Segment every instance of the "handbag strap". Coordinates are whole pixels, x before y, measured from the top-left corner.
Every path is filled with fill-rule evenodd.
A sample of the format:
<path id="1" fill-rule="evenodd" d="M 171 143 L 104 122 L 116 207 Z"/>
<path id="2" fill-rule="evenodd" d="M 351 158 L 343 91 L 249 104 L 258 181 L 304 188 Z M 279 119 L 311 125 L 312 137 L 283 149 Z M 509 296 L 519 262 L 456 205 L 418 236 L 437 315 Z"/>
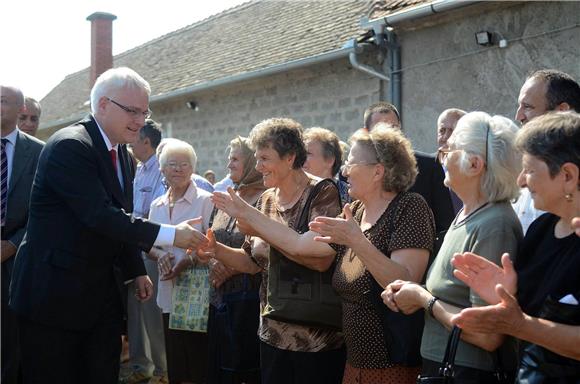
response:
<path id="1" fill-rule="evenodd" d="M 461 328 L 454 326 L 449 336 L 441 368 L 439 370 L 439 374 L 444 377 L 453 377 L 455 363 L 455 359 L 461 333 Z"/>
<path id="2" fill-rule="evenodd" d="M 322 179 L 312 188 L 302 208 L 301 213 L 294 229 L 300 233 L 308 232 L 309 228 L 308 226 L 309 220 L 310 207 L 313 200 L 319 193 L 324 186 L 329 184 L 333 185 L 338 189 L 338 188 L 332 179 Z M 339 201 L 339 207 L 340 205 L 340 199 Z M 340 196 L 340 193 L 337 194 Z"/>

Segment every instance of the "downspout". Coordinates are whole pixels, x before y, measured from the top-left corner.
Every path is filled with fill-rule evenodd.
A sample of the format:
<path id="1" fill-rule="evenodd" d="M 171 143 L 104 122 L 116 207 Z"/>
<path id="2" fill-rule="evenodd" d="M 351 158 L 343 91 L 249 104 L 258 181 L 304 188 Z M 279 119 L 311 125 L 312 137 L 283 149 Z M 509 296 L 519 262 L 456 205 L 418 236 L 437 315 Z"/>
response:
<path id="1" fill-rule="evenodd" d="M 401 83 L 401 71 L 400 73 L 401 65 L 401 51 L 396 34 L 392 31 L 387 30 L 387 52 L 389 64 L 389 77 L 392 79 L 389 83 L 389 94 L 391 102 L 396 107 L 400 114 L 402 114 L 402 99 L 401 92 L 402 88 Z"/>
<path id="2" fill-rule="evenodd" d="M 369 30 L 373 30 L 374 34 L 373 42 L 382 50 L 386 52 L 388 63 L 388 75 L 376 71 L 371 67 L 359 64 L 356 58 L 356 40 L 350 40 L 354 42 L 355 51 L 349 55 L 351 61 L 351 65 L 355 68 L 389 82 L 389 88 L 388 97 L 391 103 L 402 113 L 402 98 L 401 91 L 402 87 L 401 72 L 401 47 L 398 42 L 397 36 L 394 30 L 394 26 L 401 23 L 414 20 L 428 16 L 461 8 L 481 2 L 479 1 L 464 0 L 460 1 L 454 0 L 437 0 L 431 2 L 390 14 L 385 17 L 370 20 L 366 17 L 361 19 L 360 24 L 363 29 Z"/>
<path id="3" fill-rule="evenodd" d="M 364 46 L 359 46 L 356 39 L 351 39 L 346 43 L 345 47 L 352 47 L 353 49 L 349 55 L 350 64 L 356 69 L 360 71 L 385 81 L 389 81 L 391 79 L 387 75 L 376 70 L 370 66 L 363 64 L 358 61 L 357 53 L 362 53 L 364 50 Z"/>

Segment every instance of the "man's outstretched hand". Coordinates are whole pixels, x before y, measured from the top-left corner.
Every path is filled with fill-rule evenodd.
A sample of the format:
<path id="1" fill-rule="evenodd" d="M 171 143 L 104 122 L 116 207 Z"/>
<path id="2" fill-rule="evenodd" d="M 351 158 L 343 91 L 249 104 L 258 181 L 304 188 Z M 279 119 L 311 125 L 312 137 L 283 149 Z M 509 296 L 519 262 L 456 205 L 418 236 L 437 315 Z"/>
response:
<path id="1" fill-rule="evenodd" d="M 184 249 L 189 249 L 194 251 L 199 248 L 207 245 L 207 238 L 200 232 L 193 227 L 194 225 L 202 222 L 202 217 L 198 217 L 193 219 L 185 221 L 181 223 L 176 226 L 175 231 L 174 246 Z"/>

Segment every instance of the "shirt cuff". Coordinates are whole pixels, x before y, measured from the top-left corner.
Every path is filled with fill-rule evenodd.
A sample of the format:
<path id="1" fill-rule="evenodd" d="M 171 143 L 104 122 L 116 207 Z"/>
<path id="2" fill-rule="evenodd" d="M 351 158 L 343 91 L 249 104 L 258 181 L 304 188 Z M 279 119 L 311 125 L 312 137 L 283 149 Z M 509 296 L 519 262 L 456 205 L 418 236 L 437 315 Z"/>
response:
<path id="1" fill-rule="evenodd" d="M 170 225 L 162 224 L 159 231 L 158 235 L 154 243 L 154 246 L 172 246 L 174 242 L 175 234 L 175 227 Z"/>

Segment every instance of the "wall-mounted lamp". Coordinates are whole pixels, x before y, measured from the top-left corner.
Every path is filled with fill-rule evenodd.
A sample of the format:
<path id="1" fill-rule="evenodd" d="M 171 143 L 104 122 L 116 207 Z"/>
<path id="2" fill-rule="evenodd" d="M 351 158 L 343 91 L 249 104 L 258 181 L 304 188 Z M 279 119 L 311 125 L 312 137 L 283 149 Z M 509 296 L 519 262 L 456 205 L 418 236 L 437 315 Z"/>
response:
<path id="1" fill-rule="evenodd" d="M 199 111 L 199 107 L 197 103 L 193 100 L 191 101 L 186 102 L 187 107 L 192 110 L 195 111 Z"/>
<path id="2" fill-rule="evenodd" d="M 482 31 L 475 33 L 475 36 L 477 44 L 483 46 L 492 46 L 493 44 L 493 36 L 491 32 L 487 31 Z"/>

